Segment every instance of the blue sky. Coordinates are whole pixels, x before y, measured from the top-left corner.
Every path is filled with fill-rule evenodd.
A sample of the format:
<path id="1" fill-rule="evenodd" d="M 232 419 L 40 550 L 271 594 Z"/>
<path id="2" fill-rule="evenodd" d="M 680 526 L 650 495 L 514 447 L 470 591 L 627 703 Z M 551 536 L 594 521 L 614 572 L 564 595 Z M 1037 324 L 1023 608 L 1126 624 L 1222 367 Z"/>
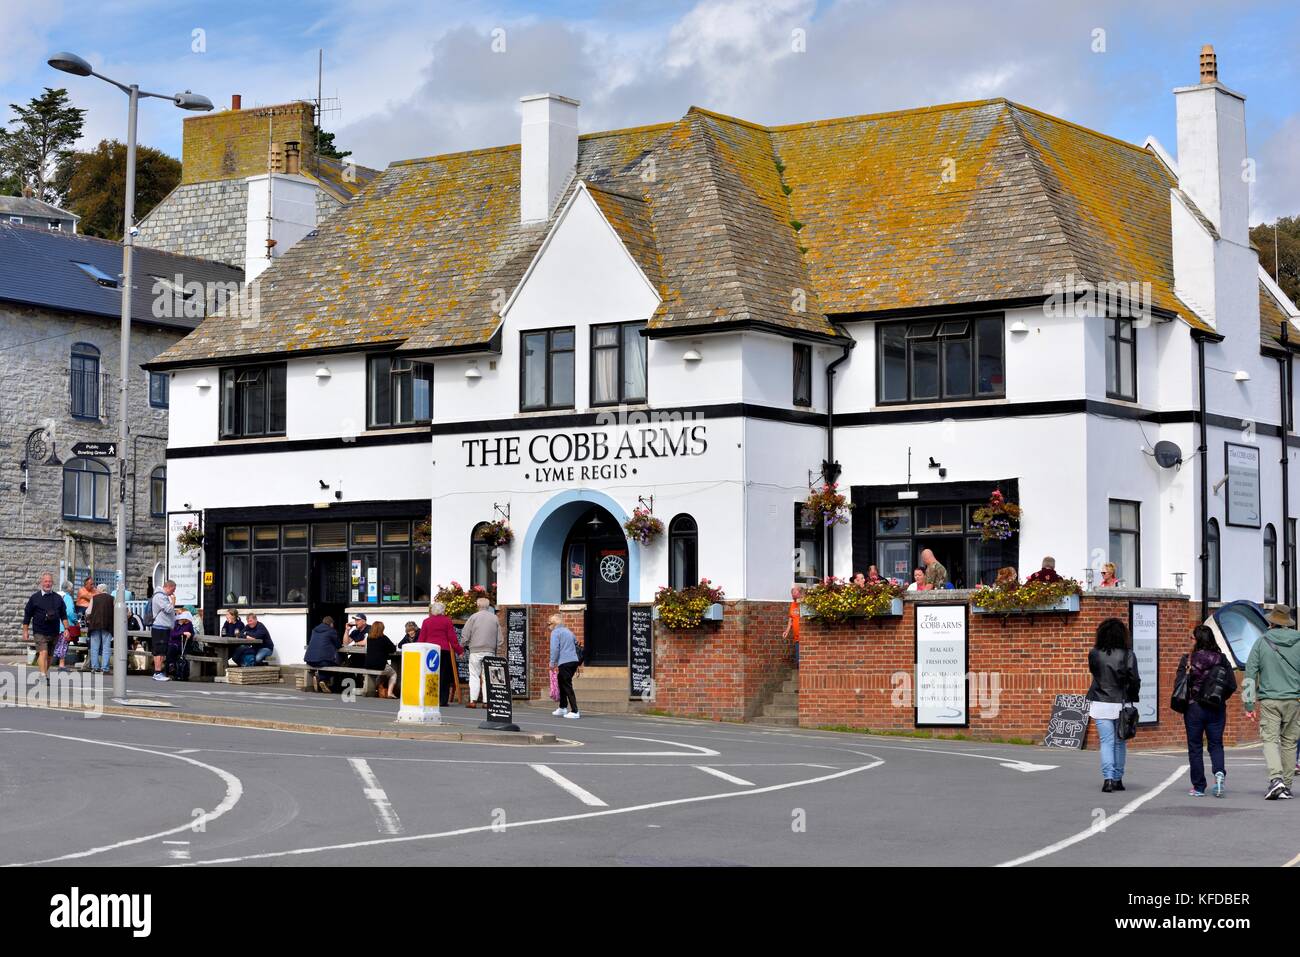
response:
<path id="1" fill-rule="evenodd" d="M 1300 4 L 1289 2 L 1219 2 L 1081 3 L 1010 0 L 995 5 L 939 0 L 769 0 L 700 0 L 693 2 L 430 3 L 407 0 L 275 0 L 187 3 L 176 0 L 0 0 L 0 98 L 23 102 L 47 85 L 63 85 L 88 113 L 86 140 L 124 136 L 124 97 L 103 83 L 56 74 L 43 63 L 49 52 L 67 48 L 86 56 L 103 72 L 163 93 L 190 87 L 223 107 L 239 92 L 246 107 L 315 95 L 317 49 L 325 49 L 324 93 L 342 104 L 325 122 L 361 163 L 380 167 L 396 159 L 518 141 L 517 97 L 546 89 L 580 98 L 583 129 L 605 129 L 674 119 L 694 104 L 766 123 L 785 123 L 1002 95 L 1136 143 L 1151 134 L 1175 152 L 1173 87 L 1194 83 L 1200 44 L 1215 44 L 1223 83 L 1247 96 L 1248 146 L 1259 172 L 1253 196 L 1255 222 L 1300 211 Z M 179 156 L 182 113 L 156 100 L 141 112 L 141 140 Z"/>

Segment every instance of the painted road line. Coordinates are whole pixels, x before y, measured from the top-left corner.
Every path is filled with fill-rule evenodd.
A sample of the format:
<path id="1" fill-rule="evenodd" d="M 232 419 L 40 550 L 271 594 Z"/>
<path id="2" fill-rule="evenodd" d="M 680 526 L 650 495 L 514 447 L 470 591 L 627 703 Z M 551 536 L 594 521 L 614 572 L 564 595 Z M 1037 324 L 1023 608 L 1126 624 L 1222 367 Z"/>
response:
<path id="1" fill-rule="evenodd" d="M 754 783 L 707 766 L 702 766 L 696 765 L 695 767 L 699 770 L 723 780 L 738 785 L 746 787 L 754 787 Z"/>
<path id="2" fill-rule="evenodd" d="M 764 795 L 841 779 L 885 764 L 883 759 L 876 758 L 869 763 L 815 778 L 766 786 L 744 791 L 732 791 L 700 796 L 666 800 L 638 805 L 577 813 L 546 818 L 513 821 L 461 828 L 447 831 L 343 843 L 188 862 L 177 866 L 193 867 L 211 864 L 232 864 L 256 860 L 265 860 L 374 847 L 392 844 L 434 840 L 548 825 L 632 814 L 644 811 Z M 866 752 L 857 752 L 867 757 L 876 757 Z"/>
<path id="3" fill-rule="evenodd" d="M 181 845 L 167 852 L 168 856 L 176 860 L 188 860 L 192 857 L 189 848 L 190 841 L 163 841 L 163 845 Z"/>
<path id="4" fill-rule="evenodd" d="M 211 811 L 204 811 L 183 824 L 160 832 L 41 860 L 2 865 L 6 867 L 28 866 L 52 863 L 83 858 L 188 832 L 202 832 L 208 824 L 216 820 L 231 810 L 243 796 L 243 786 L 241 780 L 225 770 L 185 756 L 139 747 L 46 732 L 21 730 L 17 732 L 105 747 L 110 747 L 178 760 L 209 771 L 219 777 L 226 784 L 226 792 L 220 803 Z"/>
<path id="5" fill-rule="evenodd" d="M 1300 863 L 1300 853 L 1298 855 L 1282 866 L 1289 868 L 1294 867 Z"/>
<path id="6" fill-rule="evenodd" d="M 1176 770 L 1159 785 L 1151 791 L 1129 803 L 1115 813 L 1102 818 L 1095 824 L 1087 829 L 1032 853 L 997 865 L 1001 867 L 1011 867 L 1041 859 L 1105 831 L 1137 810 L 1144 804 L 1157 796 L 1172 784 L 1184 776 L 1189 771 L 1188 766 L 1184 765 Z"/>
<path id="7" fill-rule="evenodd" d="M 367 761 L 360 758 L 348 758 L 349 763 L 364 783 L 364 793 L 368 800 L 374 805 L 378 828 L 381 833 L 392 834 L 400 834 L 402 829 L 400 821 L 388 798 L 386 791 L 382 788 Z"/>
<path id="8" fill-rule="evenodd" d="M 581 752 L 585 756 L 716 756 L 721 752 L 702 746 L 692 745 L 674 741 L 626 735 L 614 735 L 613 737 L 625 740 L 643 741 L 658 744 L 664 744 L 685 750 L 669 751 L 631 751 L 609 752 Z"/>
<path id="9" fill-rule="evenodd" d="M 588 806 L 599 807 L 608 807 L 607 803 L 592 794 L 546 765 L 538 764 L 529 764 L 531 768 L 575 797 Z"/>

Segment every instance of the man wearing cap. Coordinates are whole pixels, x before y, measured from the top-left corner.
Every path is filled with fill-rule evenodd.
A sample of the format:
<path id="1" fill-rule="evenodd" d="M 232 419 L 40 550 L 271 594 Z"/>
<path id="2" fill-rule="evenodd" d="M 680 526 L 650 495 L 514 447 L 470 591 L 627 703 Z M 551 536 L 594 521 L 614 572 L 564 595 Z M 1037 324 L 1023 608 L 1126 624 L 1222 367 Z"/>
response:
<path id="1" fill-rule="evenodd" d="M 1269 773 L 1269 785 L 1265 796 L 1266 800 L 1290 799 L 1294 768 L 1292 760 L 1300 737 L 1300 631 L 1296 631 L 1290 609 L 1279 604 L 1268 614 L 1267 620 L 1272 627 L 1254 643 L 1245 666 L 1242 697 L 1247 717 L 1255 721 L 1257 708 L 1263 754 Z"/>
<path id="2" fill-rule="evenodd" d="M 345 632 L 343 644 L 348 645 L 364 643 L 369 635 L 369 627 L 367 617 L 364 613 L 354 614 Z"/>

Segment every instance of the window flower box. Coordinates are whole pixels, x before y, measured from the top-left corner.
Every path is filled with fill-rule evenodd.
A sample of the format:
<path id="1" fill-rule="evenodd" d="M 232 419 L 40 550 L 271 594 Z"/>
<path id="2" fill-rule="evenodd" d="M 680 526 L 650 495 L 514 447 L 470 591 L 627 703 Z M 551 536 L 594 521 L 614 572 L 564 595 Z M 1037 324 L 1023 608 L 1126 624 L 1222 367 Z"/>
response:
<path id="1" fill-rule="evenodd" d="M 903 607 L 903 585 L 889 580 L 860 584 L 835 578 L 828 578 L 807 589 L 800 607 L 800 616 L 835 622 L 863 618 L 901 616 Z"/>
<path id="2" fill-rule="evenodd" d="M 1028 582 L 1022 585 L 1002 586 L 987 586 L 977 589 L 971 599 L 972 611 L 977 614 L 1003 614 L 1074 613 L 1080 610 L 1080 587 L 1078 582 L 1072 579 L 1063 579 L 1052 583 Z"/>
<path id="3" fill-rule="evenodd" d="M 657 590 L 652 611 L 652 620 L 661 621 L 665 627 L 672 629 L 687 629 L 696 628 L 705 621 L 721 622 L 724 612 L 722 601 L 725 597 L 722 589 L 715 586 L 707 579 L 702 578 L 697 585 L 678 590 L 665 586 Z"/>

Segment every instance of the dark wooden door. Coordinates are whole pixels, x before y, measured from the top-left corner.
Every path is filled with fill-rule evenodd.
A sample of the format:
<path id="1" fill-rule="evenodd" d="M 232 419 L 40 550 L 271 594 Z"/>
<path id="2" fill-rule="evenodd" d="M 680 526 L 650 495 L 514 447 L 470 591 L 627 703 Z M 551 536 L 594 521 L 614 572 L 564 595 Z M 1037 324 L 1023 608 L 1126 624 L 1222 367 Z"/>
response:
<path id="1" fill-rule="evenodd" d="M 590 510 L 575 522 L 565 547 L 564 555 L 572 557 L 572 546 L 583 546 L 584 561 L 582 591 L 586 606 L 584 621 L 585 644 L 583 660 L 589 665 L 627 665 L 627 609 L 629 594 L 629 547 L 618 522 L 604 509 L 597 507 Z M 565 560 L 566 594 L 573 596 L 573 562 Z"/>

